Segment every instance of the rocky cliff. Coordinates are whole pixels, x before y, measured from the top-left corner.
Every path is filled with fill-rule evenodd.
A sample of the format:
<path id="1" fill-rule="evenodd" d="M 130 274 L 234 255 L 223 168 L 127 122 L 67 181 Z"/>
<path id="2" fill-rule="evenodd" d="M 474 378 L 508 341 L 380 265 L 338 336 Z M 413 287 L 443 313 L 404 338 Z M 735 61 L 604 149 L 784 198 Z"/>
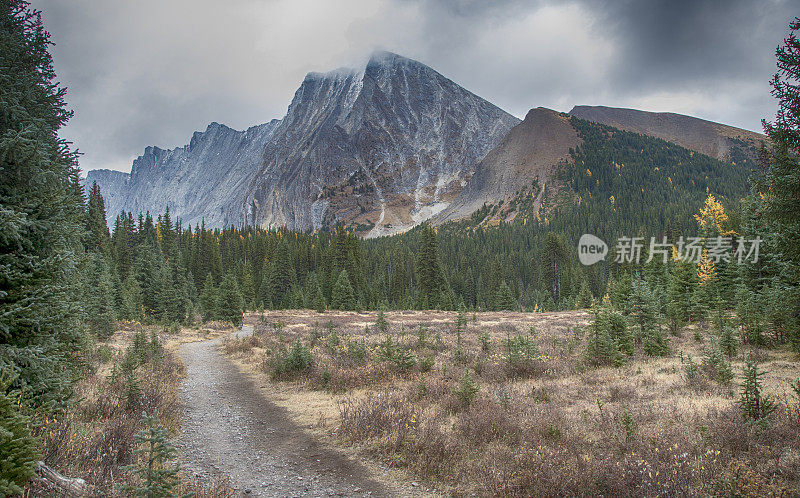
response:
<path id="1" fill-rule="evenodd" d="M 166 206 L 186 223 L 197 224 L 204 218 L 207 226 L 254 224 L 267 227 L 285 226 L 297 230 L 314 230 L 342 223 L 356 227 L 365 235 L 372 236 L 401 232 L 435 215 L 445 209 L 472 176 L 476 164 L 520 121 L 421 63 L 388 52 L 374 53 L 364 68 L 308 74 L 297 91 L 284 118 L 240 132 L 213 122 L 204 133 L 195 133 L 189 145 L 171 150 L 149 147 L 134 162 L 130 177 L 119 181 L 104 181 L 106 173 L 90 172 L 86 183 L 97 181 L 109 205 L 109 223 L 120 210 L 162 212 Z"/>

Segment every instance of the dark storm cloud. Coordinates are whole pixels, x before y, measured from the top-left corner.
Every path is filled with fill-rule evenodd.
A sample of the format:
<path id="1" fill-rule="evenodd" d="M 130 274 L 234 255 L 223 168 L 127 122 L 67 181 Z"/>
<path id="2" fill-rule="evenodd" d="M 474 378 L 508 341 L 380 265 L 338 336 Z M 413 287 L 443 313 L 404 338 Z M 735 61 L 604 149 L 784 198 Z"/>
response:
<path id="1" fill-rule="evenodd" d="M 756 74 L 761 76 L 774 70 L 774 59 L 770 56 L 786 33 L 788 23 L 794 15 L 800 15 L 797 3 L 767 0 L 762 2 L 738 0 L 703 1 L 681 0 L 655 0 L 646 2 L 629 1 L 605 3 L 595 9 L 602 13 L 605 34 L 619 40 L 620 52 L 614 74 L 616 84 L 632 87 L 643 86 L 650 88 L 672 88 L 676 85 L 687 85 L 727 79 L 736 79 Z"/>
<path id="2" fill-rule="evenodd" d="M 127 170 L 146 145 L 173 147 L 187 143 L 192 132 L 215 120 L 239 129 L 282 116 L 305 73 L 361 64 L 373 49 L 390 50 L 424 62 L 463 86 L 522 118 L 530 107 L 544 106 L 566 111 L 576 104 L 612 105 L 689 114 L 760 131 L 760 119 L 775 113 L 768 82 L 774 70 L 774 49 L 786 35 L 789 20 L 800 13 L 800 0 L 730 1 L 651 1 L 391 0 L 230 0 L 141 0 L 134 2 L 99 0 L 34 0 L 53 36 L 56 71 L 68 90 L 68 101 L 76 115 L 63 132 L 84 154 L 81 160 L 83 170 L 104 167 Z"/>

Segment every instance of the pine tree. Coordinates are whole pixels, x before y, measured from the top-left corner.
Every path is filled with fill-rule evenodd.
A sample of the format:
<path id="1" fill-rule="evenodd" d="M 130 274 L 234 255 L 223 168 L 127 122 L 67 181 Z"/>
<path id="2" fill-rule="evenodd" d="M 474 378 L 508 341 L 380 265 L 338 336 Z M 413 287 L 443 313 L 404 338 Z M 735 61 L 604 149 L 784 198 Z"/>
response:
<path id="1" fill-rule="evenodd" d="M 419 289 L 420 304 L 427 308 L 433 308 L 438 304 L 437 300 L 440 291 L 446 287 L 445 279 L 441 264 L 437 238 L 434 229 L 428 224 L 424 224 L 421 230 L 419 248 L 417 252 L 416 272 Z"/>
<path id="2" fill-rule="evenodd" d="M 203 289 L 200 298 L 200 304 L 203 321 L 209 321 L 217 318 L 217 290 L 214 284 L 214 280 L 211 274 L 208 274 L 205 280 Z"/>
<path id="3" fill-rule="evenodd" d="M 519 305 L 510 288 L 504 280 L 498 290 L 495 302 L 495 309 L 498 311 L 515 311 L 519 309 Z"/>
<path id="4" fill-rule="evenodd" d="M 149 415 L 145 412 L 142 418 L 145 428 L 133 437 L 138 447 L 133 452 L 140 457 L 138 464 L 128 465 L 125 469 L 138 476 L 140 482 L 138 486 L 127 485 L 119 486 L 118 490 L 128 496 L 134 496 L 152 498 L 158 498 L 175 496 L 175 489 L 179 482 L 180 467 L 176 464 L 172 466 L 171 461 L 176 457 L 176 450 L 168 438 L 167 429 L 162 426 L 157 414 Z"/>
<path id="5" fill-rule="evenodd" d="M 763 198 L 762 207 L 765 217 L 775 224 L 777 231 L 776 245 L 781 257 L 782 268 L 781 275 L 785 284 L 782 301 L 787 310 L 791 343 L 800 352 L 800 169 L 797 164 L 800 153 L 800 83 L 800 41 L 795 33 L 800 29 L 800 18 L 795 18 L 790 24 L 790 34 L 776 51 L 778 72 L 772 80 L 773 94 L 779 101 L 779 108 L 774 122 L 762 121 L 765 132 L 770 139 L 771 147 L 762 149 L 762 155 L 767 165 L 766 173 L 757 185 Z"/>
<path id="6" fill-rule="evenodd" d="M 233 274 L 227 274 L 221 283 L 217 300 L 216 314 L 218 319 L 231 321 L 235 326 L 241 325 L 243 312 L 243 299 L 236 279 Z"/>
<path id="7" fill-rule="evenodd" d="M 352 286 L 351 286 L 347 270 L 341 270 L 337 279 L 332 292 L 331 304 L 331 308 L 342 310 L 353 310 L 356 306 L 355 298 Z"/>
<path id="8" fill-rule="evenodd" d="M 20 373 L 14 385 L 22 387 L 34 404 L 53 402 L 60 404 L 69 396 L 74 367 L 70 352 L 77 351 L 82 328 L 78 322 L 82 305 L 76 257 L 81 251 L 84 216 L 83 191 L 80 186 L 77 158 L 66 141 L 58 137 L 58 132 L 71 116 L 64 101 L 66 90 L 58 86 L 48 48 L 50 43 L 39 14 L 21 0 L 7 0 L 0 11 L 0 100 L 3 111 L 0 120 L 0 190 L 0 262 L 2 286 L 0 302 L 0 369 L 10 368 Z"/>
<path id="9" fill-rule="evenodd" d="M 144 319 L 143 312 L 142 295 L 142 291 L 137 279 L 130 273 L 123 283 L 121 292 L 122 300 L 121 317 L 126 320 L 141 321 Z"/>
<path id="10" fill-rule="evenodd" d="M 20 404 L 17 399 L 19 393 L 13 393 L 7 392 L 12 381 L 8 371 L 3 371 L 0 375 L 0 495 L 7 496 L 21 495 L 23 487 L 35 476 L 35 464 L 39 457 L 37 441 L 32 437 L 29 428 L 29 418 L 21 413 Z"/>

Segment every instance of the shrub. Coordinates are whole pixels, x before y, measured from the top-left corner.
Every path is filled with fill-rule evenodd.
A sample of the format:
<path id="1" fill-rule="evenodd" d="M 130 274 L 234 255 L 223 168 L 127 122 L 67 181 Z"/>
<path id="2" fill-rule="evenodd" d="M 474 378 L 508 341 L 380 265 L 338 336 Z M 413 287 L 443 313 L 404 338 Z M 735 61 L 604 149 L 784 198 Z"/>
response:
<path id="1" fill-rule="evenodd" d="M 761 378 L 765 372 L 759 370 L 758 362 L 751 358 L 746 361 L 743 371 L 743 382 L 739 404 L 741 410 L 744 417 L 748 419 L 758 421 L 766 418 L 777 409 L 777 405 L 771 397 L 763 395 L 762 391 Z"/>
<path id="2" fill-rule="evenodd" d="M 434 367 L 435 360 L 433 356 L 427 356 L 422 358 L 419 363 L 420 371 L 424 373 L 429 371 Z"/>
<path id="3" fill-rule="evenodd" d="M 712 337 L 710 346 L 704 350 L 703 366 L 713 379 L 724 385 L 728 385 L 733 379 L 734 375 L 731 365 L 726 359 L 718 341 Z"/>
<path id="4" fill-rule="evenodd" d="M 294 375 L 307 370 L 313 364 L 313 356 L 309 349 L 302 344 L 298 338 L 289 352 L 282 356 L 278 357 L 273 370 L 274 377 L 278 377 L 288 375 Z"/>
<path id="5" fill-rule="evenodd" d="M 668 355 L 670 351 L 668 339 L 664 335 L 659 327 L 646 331 L 642 342 L 642 348 L 645 353 L 650 356 L 663 356 Z"/>
<path id="6" fill-rule="evenodd" d="M 470 374 L 469 370 L 467 369 L 459 382 L 459 386 L 453 390 L 453 394 L 456 396 L 463 406 L 469 406 L 479 391 L 479 387 Z"/>
<path id="7" fill-rule="evenodd" d="M 367 347 L 365 341 L 354 341 L 352 340 L 347 342 L 347 354 L 350 360 L 356 364 L 361 364 L 365 363 L 367 356 Z"/>
<path id="8" fill-rule="evenodd" d="M 397 347 L 394 343 L 391 336 L 387 335 L 384 340 L 378 346 L 376 357 L 377 361 L 394 361 L 397 354 Z"/>
<path id="9" fill-rule="evenodd" d="M 423 324 L 419 324 L 419 327 L 417 333 L 417 344 L 418 348 L 425 348 L 428 344 L 428 329 Z"/>
<path id="10" fill-rule="evenodd" d="M 175 496 L 174 489 L 178 485 L 180 468 L 177 464 L 171 466 L 170 461 L 174 459 L 176 451 L 167 436 L 167 429 L 162 426 L 157 414 L 149 415 L 145 412 L 142 417 L 145 428 L 133 438 L 138 447 L 133 453 L 140 456 L 139 463 L 128 466 L 124 469 L 134 473 L 141 481 L 139 486 L 126 485 L 117 487 L 121 492 L 128 496 L 159 497 Z"/>
<path id="11" fill-rule="evenodd" d="M 505 350 L 505 361 L 511 372 L 519 374 L 527 372 L 533 369 L 535 360 L 539 352 L 535 342 L 532 337 L 526 337 L 519 334 L 515 336 L 509 336 L 503 342 Z"/>
<path id="12" fill-rule="evenodd" d="M 722 351 L 730 358 L 736 355 L 738 348 L 738 341 L 735 336 L 733 328 L 727 326 L 723 326 L 719 340 L 719 345 Z"/>
<path id="13" fill-rule="evenodd" d="M 404 371 L 410 370 L 412 368 L 417 365 L 417 360 L 415 356 L 409 350 L 405 349 L 399 349 L 396 354 L 394 360 L 395 365 L 399 368 Z"/>
<path id="14" fill-rule="evenodd" d="M 491 338 L 488 332 L 484 331 L 478 335 L 478 340 L 481 344 L 481 348 L 484 354 L 488 354 L 491 352 L 492 344 Z"/>
<path id="15" fill-rule="evenodd" d="M 619 366 L 625 363 L 625 356 L 633 355 L 633 339 L 627 328 L 624 316 L 609 308 L 597 308 L 594 313 L 594 319 L 590 325 L 585 356 L 592 363 L 596 365 L 605 364 L 611 364 Z"/>
<path id="16" fill-rule="evenodd" d="M 385 334 L 389 331 L 389 323 L 385 317 L 384 311 L 382 309 L 378 311 L 377 318 L 375 323 L 375 327 L 380 333 Z"/>

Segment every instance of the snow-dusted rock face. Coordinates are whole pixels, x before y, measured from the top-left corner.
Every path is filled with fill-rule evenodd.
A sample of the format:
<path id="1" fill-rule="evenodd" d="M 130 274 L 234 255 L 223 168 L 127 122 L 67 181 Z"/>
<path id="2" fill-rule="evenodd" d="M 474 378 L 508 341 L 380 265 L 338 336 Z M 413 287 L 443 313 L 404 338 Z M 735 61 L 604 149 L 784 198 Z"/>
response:
<path id="1" fill-rule="evenodd" d="M 439 213 L 455 198 L 471 176 L 478 161 L 502 139 L 519 120 L 420 63 L 388 52 L 375 53 L 364 68 L 308 74 L 298 89 L 284 119 L 239 132 L 213 122 L 205 132 L 193 135 L 190 145 L 168 151 L 149 146 L 134 162 L 129 180 L 114 182 L 98 182 L 106 200 L 115 199 L 108 207 L 110 224 L 119 210 L 161 212 L 168 205 L 173 214 L 194 225 L 204 218 L 207 226 L 239 225 L 282 226 L 306 231 L 343 223 L 359 228 L 364 235 L 373 236 L 401 232 Z M 89 172 L 88 185 L 102 174 Z"/>
<path id="2" fill-rule="evenodd" d="M 452 201 L 472 174 L 475 165 L 519 120 L 464 89 L 423 64 L 394 54 L 384 52 L 374 54 L 363 70 L 339 70 L 324 74 L 310 73 L 298 89 L 286 115 L 267 148 L 263 166 L 251 185 L 242 222 L 266 226 L 285 226 L 300 230 L 312 230 L 338 223 L 353 225 L 369 236 L 396 233 L 407 229 L 435 215 Z"/>

